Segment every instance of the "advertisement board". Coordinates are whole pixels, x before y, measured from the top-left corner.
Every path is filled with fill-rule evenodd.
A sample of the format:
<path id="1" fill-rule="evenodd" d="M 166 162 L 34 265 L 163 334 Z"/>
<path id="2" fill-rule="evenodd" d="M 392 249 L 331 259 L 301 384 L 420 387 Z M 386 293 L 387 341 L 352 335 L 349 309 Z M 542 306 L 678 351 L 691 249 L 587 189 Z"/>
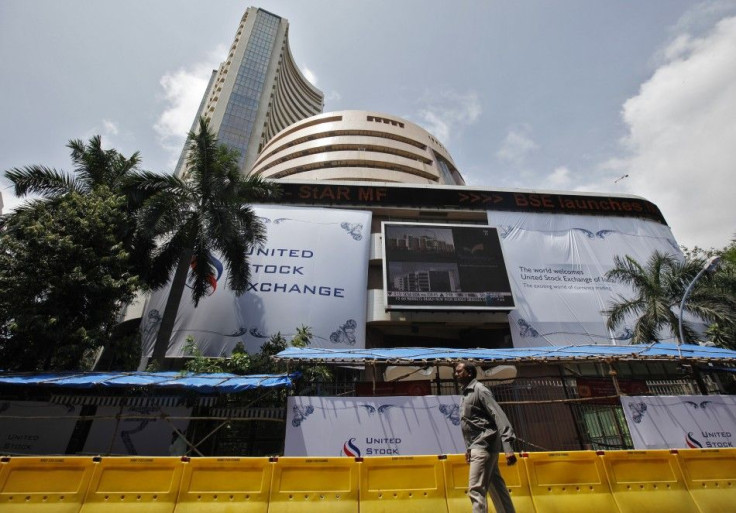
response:
<path id="1" fill-rule="evenodd" d="M 719 395 L 695 395 L 691 396 L 633 396 L 621 397 L 621 402 L 635 449 L 687 449 L 733 448 L 736 434 L 736 397 Z"/>
<path id="2" fill-rule="evenodd" d="M 320 397 L 294 396 L 288 397 L 284 456 L 342 456 L 357 457 L 447 454 L 465 453 L 465 447 L 461 432 L 459 407 L 462 396 L 449 395 L 441 396 L 342 397 Z"/>
<path id="3" fill-rule="evenodd" d="M 0 401 L 0 454 L 7 455 L 44 455 L 65 454 L 68 445 L 80 414 L 80 406 L 74 405 L 67 405 L 42 401 Z"/>
<path id="4" fill-rule="evenodd" d="M 615 257 L 629 257 L 645 265 L 655 251 L 681 259 L 682 254 L 668 226 L 648 220 L 620 217 L 488 211 L 488 224 L 498 228 L 517 307 L 509 313 L 509 323 L 514 347 L 558 346 L 592 344 L 607 344 L 628 345 L 631 341 L 636 315 L 628 315 L 615 331 L 607 329 L 607 309 L 622 297 L 633 298 L 635 293 L 627 283 L 606 279 L 606 273 L 615 267 Z M 660 342 L 674 342 L 674 334 L 665 329 L 657 335 Z"/>
<path id="5" fill-rule="evenodd" d="M 385 304 L 387 309 L 488 310 L 511 310 L 514 306 L 514 300 L 507 274 L 500 242 L 496 229 L 488 226 L 383 222 L 382 226 Z"/>
<path id="6" fill-rule="evenodd" d="M 241 343 L 249 353 L 258 352 L 265 341 L 278 332 L 289 341 L 301 325 L 309 327 L 313 335 L 311 346 L 329 348 L 365 348 L 366 292 L 370 237 L 371 213 L 364 211 L 318 208 L 271 206 L 258 205 L 253 208 L 266 229 L 267 241 L 262 247 L 252 248 L 247 255 L 251 270 L 251 279 L 244 294 L 237 296 L 227 286 L 228 268 L 217 254 L 212 254 L 210 263 L 216 275 L 208 295 L 195 308 L 191 299 L 191 288 L 185 289 L 179 308 L 167 355 L 171 357 L 183 356 L 189 338 L 206 357 L 229 356 L 236 344 Z M 147 301 L 141 324 L 144 357 L 151 354 L 168 296 L 169 286 L 153 292 Z"/>

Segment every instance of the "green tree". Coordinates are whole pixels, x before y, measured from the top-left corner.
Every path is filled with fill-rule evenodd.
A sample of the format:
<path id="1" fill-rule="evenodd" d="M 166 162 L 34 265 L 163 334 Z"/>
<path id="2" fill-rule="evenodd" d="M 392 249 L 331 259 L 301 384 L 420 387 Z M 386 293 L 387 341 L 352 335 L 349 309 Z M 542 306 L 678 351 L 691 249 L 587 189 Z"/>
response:
<path id="1" fill-rule="evenodd" d="M 279 191 L 277 185 L 257 177 L 245 177 L 239 172 L 238 153 L 219 143 L 205 118 L 200 118 L 198 130 L 189 132 L 187 142 L 188 154 L 186 171 L 183 178 L 146 172 L 134 172 L 126 181 L 126 192 L 136 205 L 143 205 L 138 212 L 136 240 L 158 242 L 151 259 L 153 275 L 167 277 L 159 282 L 149 280 L 153 287 L 163 286 L 173 270 L 170 290 L 153 352 L 153 362 L 161 366 L 166 355 L 179 305 L 191 270 L 192 300 L 195 306 L 207 293 L 215 273 L 208 263 L 213 252 L 217 252 L 223 259 L 228 271 L 228 286 L 237 294 L 243 294 L 251 274 L 246 253 L 250 248 L 265 242 L 265 232 L 262 224 L 250 207 L 251 203 L 268 199 L 277 195 Z"/>
<path id="2" fill-rule="evenodd" d="M 630 316 L 636 316 L 632 343 L 644 343 L 657 340 L 662 330 L 668 330 L 679 338 L 679 308 L 682 297 L 686 288 L 700 270 L 705 262 L 701 259 L 696 259 L 681 261 L 674 256 L 656 251 L 644 266 L 629 256 L 614 258 L 615 267 L 606 273 L 606 279 L 627 284 L 633 289 L 634 295 L 630 298 L 619 296 L 604 313 L 608 316 L 607 324 L 608 330 L 614 330 Z M 708 287 L 711 277 L 705 275 L 694 287 L 685 305 L 685 311 L 694 316 L 707 322 L 724 321 L 732 316 L 732 307 L 727 296 Z M 689 322 L 683 321 L 683 330 L 685 337 L 684 343 L 697 340 L 697 334 Z"/>
<path id="3" fill-rule="evenodd" d="M 122 187 L 125 177 L 135 170 L 141 161 L 138 151 L 127 158 L 113 149 L 103 150 L 101 136 L 95 135 L 86 143 L 78 139 L 70 140 L 67 146 L 71 151 L 71 159 L 74 166 L 73 174 L 40 165 L 32 165 L 8 170 L 5 174 L 13 185 L 15 194 L 20 197 L 30 194 L 36 194 L 46 199 L 54 199 L 70 193 L 88 194 L 101 185 L 116 192 Z"/>
<path id="4" fill-rule="evenodd" d="M 710 280 L 706 281 L 704 285 L 714 294 L 720 294 L 728 298 L 732 306 L 732 311 L 736 309 L 736 238 L 729 245 L 720 250 L 706 250 L 697 247 L 692 249 L 684 248 L 685 254 L 690 258 L 704 260 L 713 256 L 721 256 L 720 264 L 716 272 L 714 272 Z M 717 320 L 708 328 L 707 333 L 713 343 L 718 346 L 732 349 L 736 349 L 736 319 L 731 316 L 730 318 Z"/>
<path id="5" fill-rule="evenodd" d="M 84 368 L 94 351 L 107 342 L 121 307 L 132 298 L 139 282 L 129 266 L 129 255 L 121 241 L 121 234 L 129 220 L 124 211 L 124 200 L 104 186 L 98 186 L 94 191 L 83 194 L 73 190 L 53 200 L 33 202 L 4 219 L 4 229 L 0 235 L 0 338 L 0 360 L 4 369 L 21 370 L 73 369 Z"/>

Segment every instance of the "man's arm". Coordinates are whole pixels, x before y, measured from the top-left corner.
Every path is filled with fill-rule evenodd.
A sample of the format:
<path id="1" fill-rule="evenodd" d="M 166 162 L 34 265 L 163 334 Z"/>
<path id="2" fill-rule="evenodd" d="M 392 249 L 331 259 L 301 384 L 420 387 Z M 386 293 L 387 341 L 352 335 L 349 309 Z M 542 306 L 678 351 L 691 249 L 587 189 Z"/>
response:
<path id="1" fill-rule="evenodd" d="M 491 392 L 485 387 L 483 387 L 480 396 L 482 402 L 489 415 L 494 419 L 503 447 L 507 460 L 508 465 L 512 465 L 516 463 L 516 457 L 511 444 L 516 438 L 515 434 L 509 420 L 501 408 L 495 400 Z"/>

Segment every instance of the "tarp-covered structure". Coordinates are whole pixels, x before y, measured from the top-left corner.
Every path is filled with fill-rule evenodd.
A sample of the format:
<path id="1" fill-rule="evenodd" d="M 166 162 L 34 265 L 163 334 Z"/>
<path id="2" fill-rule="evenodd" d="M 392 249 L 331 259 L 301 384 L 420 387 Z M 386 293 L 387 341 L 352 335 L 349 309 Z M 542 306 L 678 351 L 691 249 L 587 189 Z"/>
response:
<path id="1" fill-rule="evenodd" d="M 268 388 L 292 388 L 294 380 L 299 377 L 299 373 L 283 374 L 238 375 L 226 373 L 212 373 L 206 374 L 171 372 L 66 372 L 62 373 L 36 373 L 0 374 L 0 386 L 7 385 L 73 388 L 77 389 L 99 389 L 144 387 L 150 390 L 170 391 L 185 390 L 203 393 L 236 393 L 250 390 Z"/>
<path id="2" fill-rule="evenodd" d="M 380 363 L 393 365 L 444 364 L 451 364 L 462 361 L 497 363 L 517 363 L 616 361 L 677 361 L 684 360 L 725 364 L 736 364 L 736 351 L 722 348 L 696 345 L 680 345 L 668 343 L 653 343 L 638 345 L 584 345 L 494 349 L 484 348 L 465 349 L 447 348 L 385 348 L 348 350 L 317 348 L 288 348 L 274 356 L 279 361 L 342 364 L 373 364 Z"/>

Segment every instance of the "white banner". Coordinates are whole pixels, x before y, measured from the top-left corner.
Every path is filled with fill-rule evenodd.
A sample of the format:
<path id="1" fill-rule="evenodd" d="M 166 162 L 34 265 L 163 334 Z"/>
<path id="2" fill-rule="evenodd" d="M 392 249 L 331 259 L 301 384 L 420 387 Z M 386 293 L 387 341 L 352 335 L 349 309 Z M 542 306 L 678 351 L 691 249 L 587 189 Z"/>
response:
<path id="1" fill-rule="evenodd" d="M 361 398 L 315 397 L 297 396 L 288 398 L 285 446 L 284 456 L 344 456 L 355 457 L 446 454 L 464 453 L 465 449 L 460 426 L 460 396 L 396 396 Z"/>
<path id="2" fill-rule="evenodd" d="M 39 401 L 0 401 L 0 454 L 51 455 L 64 455 L 68 445 L 79 415 L 79 407 Z"/>
<path id="3" fill-rule="evenodd" d="M 174 427 L 185 433 L 190 419 L 177 417 L 191 417 L 192 408 L 182 407 L 123 407 L 107 407 L 97 407 L 96 416 L 105 418 L 94 419 L 83 450 L 87 454 L 167 456 L 181 454 L 180 443 L 175 435 Z M 161 416 L 176 417 L 167 421 Z M 122 417 L 119 422 L 115 418 L 119 413 Z M 172 448 L 176 448 L 175 454 Z"/>
<path id="4" fill-rule="evenodd" d="M 630 318 L 613 334 L 606 329 L 607 316 L 603 313 L 619 295 L 631 298 L 632 292 L 628 286 L 605 280 L 604 275 L 614 267 L 614 257 L 628 255 L 644 265 L 656 250 L 683 258 L 669 227 L 652 221 L 622 217 L 519 213 L 489 211 L 489 224 L 498 228 L 517 307 L 508 316 L 514 347 L 595 344 L 630 344 L 635 317 Z M 660 342 L 674 341 L 674 333 L 661 333 Z"/>
<path id="5" fill-rule="evenodd" d="M 733 448 L 736 434 L 736 397 L 717 395 L 699 395 L 695 396 L 633 396 L 621 397 L 622 405 L 627 421 L 635 449 L 716 448 Z"/>
<path id="6" fill-rule="evenodd" d="M 167 356 L 182 356 L 187 337 L 192 337 L 205 356 L 228 356 L 238 342 L 242 342 L 250 353 L 257 352 L 263 343 L 279 331 L 288 341 L 302 325 L 310 327 L 314 336 L 311 346 L 331 348 L 365 348 L 365 332 L 368 260 L 370 239 L 371 213 L 364 211 L 301 207 L 257 206 L 253 209 L 267 228 L 267 241 L 263 248 L 253 250 L 249 257 L 251 268 L 251 282 L 245 294 L 239 297 L 227 288 L 227 271 L 216 257 L 210 262 L 218 278 L 212 285 L 210 295 L 201 300 L 198 307 L 194 308 L 188 288 L 182 299 Z M 153 293 L 147 302 L 142 321 L 143 355 L 151 355 L 169 289 L 165 287 Z"/>

